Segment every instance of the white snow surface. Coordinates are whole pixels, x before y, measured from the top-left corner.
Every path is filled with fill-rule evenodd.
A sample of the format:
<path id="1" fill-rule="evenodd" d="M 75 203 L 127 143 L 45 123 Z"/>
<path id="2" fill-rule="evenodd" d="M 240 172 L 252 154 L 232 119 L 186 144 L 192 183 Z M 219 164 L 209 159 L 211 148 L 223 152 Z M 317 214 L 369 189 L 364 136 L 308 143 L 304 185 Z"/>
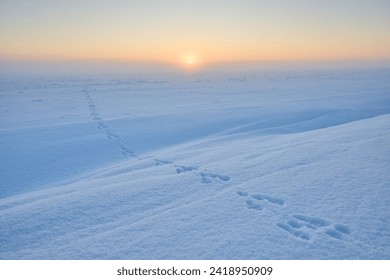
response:
<path id="1" fill-rule="evenodd" d="M 193 74 L 149 76 L 25 78 L 1 76 L 0 106 L 0 259 L 390 259 L 390 70 L 366 70 L 301 72 L 285 72 L 211 75 Z"/>

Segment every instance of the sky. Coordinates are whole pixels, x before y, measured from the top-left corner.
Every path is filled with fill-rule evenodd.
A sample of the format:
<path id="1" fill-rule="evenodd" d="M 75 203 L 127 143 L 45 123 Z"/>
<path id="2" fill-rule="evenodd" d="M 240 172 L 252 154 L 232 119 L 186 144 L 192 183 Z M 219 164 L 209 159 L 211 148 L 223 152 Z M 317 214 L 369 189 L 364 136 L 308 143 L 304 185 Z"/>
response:
<path id="1" fill-rule="evenodd" d="M 70 60 L 109 61 L 136 61 L 159 62 L 194 65 L 214 62 L 276 60 L 276 61 L 315 60 L 390 60 L 390 0 L 212 0 L 116 0 L 69 0 L 65 1 L 49 0 L 0 0 L 0 59 L 27 60 Z"/>

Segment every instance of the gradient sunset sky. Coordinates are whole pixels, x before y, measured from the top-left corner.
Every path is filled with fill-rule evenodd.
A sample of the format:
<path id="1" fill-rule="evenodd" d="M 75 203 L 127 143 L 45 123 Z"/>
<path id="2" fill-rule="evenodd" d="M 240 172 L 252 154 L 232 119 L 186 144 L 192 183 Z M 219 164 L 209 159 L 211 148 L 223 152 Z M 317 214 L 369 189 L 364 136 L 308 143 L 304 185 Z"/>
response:
<path id="1" fill-rule="evenodd" d="M 0 0 L 0 59 L 43 60 L 59 59 L 70 60 L 158 61 L 173 63 L 203 63 L 219 61 L 298 60 L 317 60 L 390 59 L 390 0 L 205 0 L 118 0 L 105 1 L 97 0 L 68 0 L 64 1 L 48 0 Z"/>

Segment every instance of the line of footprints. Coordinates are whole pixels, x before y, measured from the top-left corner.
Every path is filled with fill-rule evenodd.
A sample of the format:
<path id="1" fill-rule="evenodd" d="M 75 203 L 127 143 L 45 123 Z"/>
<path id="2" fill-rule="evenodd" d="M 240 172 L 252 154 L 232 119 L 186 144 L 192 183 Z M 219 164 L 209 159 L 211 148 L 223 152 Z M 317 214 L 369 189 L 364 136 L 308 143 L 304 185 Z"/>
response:
<path id="1" fill-rule="evenodd" d="M 296 214 L 291 216 L 285 223 L 277 223 L 277 226 L 295 237 L 302 239 L 307 241 L 311 239 L 313 234 L 324 233 L 331 237 L 338 239 L 342 239 L 344 235 L 350 234 L 350 230 L 348 226 L 340 224 L 335 224 L 328 220 L 321 218 L 308 216 L 300 214 Z M 124 145 L 121 138 L 117 135 L 113 133 L 100 116 L 97 110 L 93 100 L 87 90 L 83 90 L 86 97 L 91 114 L 91 118 L 95 121 L 99 129 L 103 131 L 108 139 L 115 142 L 119 145 L 122 155 L 136 157 L 135 152 Z M 199 170 L 197 167 L 177 165 L 170 161 L 165 160 L 155 159 L 156 165 L 170 165 L 174 167 L 177 174 L 188 172 L 192 172 L 200 177 L 201 183 L 205 184 L 209 184 L 216 180 L 222 182 L 226 182 L 230 180 L 229 176 Z M 242 191 L 237 191 L 237 194 L 242 197 L 246 197 L 246 204 L 249 209 L 260 211 L 266 206 L 271 212 L 276 213 L 268 206 L 272 205 L 276 207 L 283 207 L 285 202 L 282 199 L 265 195 L 259 194 L 250 195 L 248 192 Z"/>
<path id="2" fill-rule="evenodd" d="M 98 128 L 105 134 L 108 139 L 115 142 L 119 147 L 121 151 L 121 154 L 125 156 L 129 156 L 133 157 L 136 156 L 135 152 L 131 149 L 127 147 L 122 143 L 122 139 L 117 135 L 112 132 L 109 126 L 105 124 L 103 119 L 101 118 L 94 102 L 91 96 L 86 89 L 85 91 L 84 89 L 84 93 L 86 97 L 91 115 L 92 120 L 96 123 Z"/>
<path id="3" fill-rule="evenodd" d="M 192 172 L 198 176 L 199 176 L 202 183 L 205 184 L 209 184 L 213 182 L 214 180 L 218 180 L 224 182 L 230 181 L 230 177 L 226 175 L 222 175 L 205 171 L 200 171 L 197 167 L 189 166 L 183 166 L 174 164 L 172 161 L 163 160 L 155 159 L 156 164 L 159 165 L 170 165 L 174 166 L 176 173 L 179 174 L 187 172 Z"/>
<path id="4" fill-rule="evenodd" d="M 113 133 L 109 126 L 107 125 L 101 117 L 91 96 L 88 91 L 89 90 L 84 89 L 83 92 L 86 98 L 90 112 L 91 118 L 95 122 L 97 126 L 106 136 L 110 140 L 116 143 L 119 147 L 121 151 L 122 155 L 127 156 L 138 158 L 136 153 L 125 145 L 122 140 L 121 137 Z M 230 180 L 229 176 L 217 174 L 215 173 L 199 170 L 199 168 L 190 166 L 185 166 L 177 165 L 173 162 L 166 160 L 154 159 L 157 165 L 169 165 L 175 168 L 176 173 L 179 174 L 190 171 L 200 177 L 200 181 L 204 184 L 208 184 L 212 183 L 216 180 L 222 182 L 226 182 Z"/>
<path id="5" fill-rule="evenodd" d="M 334 223 L 329 220 L 317 217 L 309 216 L 301 214 L 296 214 L 289 216 L 287 220 L 283 222 L 278 222 L 276 225 L 283 230 L 295 237 L 309 242 L 316 234 L 325 234 L 330 237 L 340 240 L 351 233 L 350 229 L 347 225 Z M 252 195 L 245 191 L 240 190 L 236 193 L 241 197 L 246 197 L 245 201 L 248 208 L 249 209 L 260 211 L 264 208 L 268 208 L 271 212 L 276 213 L 272 210 L 272 206 L 279 207 L 283 207 L 285 201 L 279 198 L 269 196 L 260 194 L 256 194 Z"/>

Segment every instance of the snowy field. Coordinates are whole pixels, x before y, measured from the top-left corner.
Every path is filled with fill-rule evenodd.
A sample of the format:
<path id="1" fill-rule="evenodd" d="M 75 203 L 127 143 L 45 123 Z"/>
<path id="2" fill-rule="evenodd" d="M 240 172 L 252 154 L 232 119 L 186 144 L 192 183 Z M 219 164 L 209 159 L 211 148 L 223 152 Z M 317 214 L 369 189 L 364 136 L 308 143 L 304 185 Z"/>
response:
<path id="1" fill-rule="evenodd" d="M 390 259 L 390 70 L 373 70 L 280 72 L 212 75 L 192 73 L 160 76 L 74 77 L 33 78 L 2 76 L 0 83 L 0 259 Z"/>

